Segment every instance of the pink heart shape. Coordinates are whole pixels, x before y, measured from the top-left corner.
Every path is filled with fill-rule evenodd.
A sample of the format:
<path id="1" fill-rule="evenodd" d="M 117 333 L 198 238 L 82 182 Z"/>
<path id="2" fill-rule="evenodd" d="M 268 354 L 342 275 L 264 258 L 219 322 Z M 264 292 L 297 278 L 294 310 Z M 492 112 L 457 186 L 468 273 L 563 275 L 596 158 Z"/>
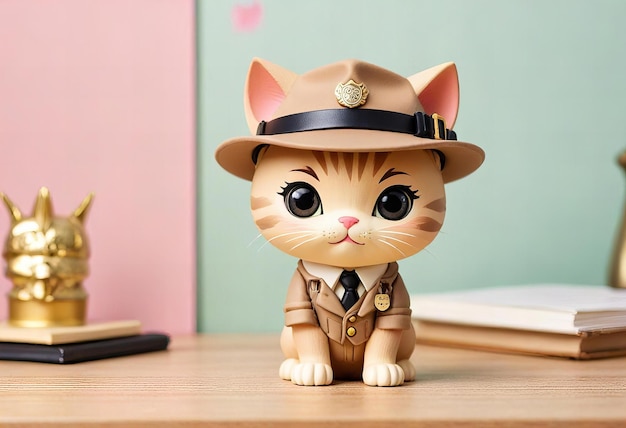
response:
<path id="1" fill-rule="evenodd" d="M 257 0 L 255 0 L 251 3 L 247 3 L 235 4 L 232 9 L 231 16 L 234 29 L 238 32 L 250 32 L 255 30 L 260 24 L 262 16 L 262 4 Z"/>

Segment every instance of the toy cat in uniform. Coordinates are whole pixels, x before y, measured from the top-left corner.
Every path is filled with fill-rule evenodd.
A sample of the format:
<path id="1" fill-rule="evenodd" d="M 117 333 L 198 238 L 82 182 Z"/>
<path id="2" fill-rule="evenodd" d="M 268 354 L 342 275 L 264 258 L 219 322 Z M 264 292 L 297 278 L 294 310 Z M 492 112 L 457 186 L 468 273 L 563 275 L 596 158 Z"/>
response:
<path id="1" fill-rule="evenodd" d="M 414 255 L 431 243 L 443 225 L 446 204 L 444 184 L 465 176 L 479 167 L 485 157 L 483 151 L 473 144 L 456 141 L 456 134 L 451 130 L 458 110 L 458 83 L 456 67 L 450 62 L 406 78 L 375 65 L 355 60 L 340 61 L 299 75 L 257 58 L 251 64 L 245 88 L 245 111 L 252 136 L 230 139 L 217 148 L 216 159 L 227 171 L 252 182 L 251 208 L 254 221 L 264 237 L 276 247 L 300 260 L 288 288 L 281 345 L 285 358 L 279 369 L 280 377 L 299 385 L 326 385 L 337 379 L 359 379 L 371 386 L 395 386 L 415 379 L 415 370 L 410 360 L 415 344 L 408 293 L 395 261 Z"/>

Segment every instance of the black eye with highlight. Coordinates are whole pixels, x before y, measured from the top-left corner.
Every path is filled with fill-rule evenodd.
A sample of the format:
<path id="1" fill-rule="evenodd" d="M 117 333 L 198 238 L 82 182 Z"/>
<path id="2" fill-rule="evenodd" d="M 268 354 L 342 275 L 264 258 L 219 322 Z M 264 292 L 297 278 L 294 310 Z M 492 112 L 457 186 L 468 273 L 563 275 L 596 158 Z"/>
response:
<path id="1" fill-rule="evenodd" d="M 412 208 L 414 200 L 419 198 L 417 191 L 412 191 L 409 186 L 396 185 L 385 189 L 379 196 L 376 202 L 372 215 L 389 220 L 400 220 L 408 215 Z"/>
<path id="2" fill-rule="evenodd" d="M 303 182 L 295 182 L 293 183 L 286 183 L 286 186 L 278 194 L 283 196 L 285 205 L 288 211 L 294 216 L 304 218 L 322 214 L 322 208 L 320 196 L 314 187 L 307 183 Z"/>

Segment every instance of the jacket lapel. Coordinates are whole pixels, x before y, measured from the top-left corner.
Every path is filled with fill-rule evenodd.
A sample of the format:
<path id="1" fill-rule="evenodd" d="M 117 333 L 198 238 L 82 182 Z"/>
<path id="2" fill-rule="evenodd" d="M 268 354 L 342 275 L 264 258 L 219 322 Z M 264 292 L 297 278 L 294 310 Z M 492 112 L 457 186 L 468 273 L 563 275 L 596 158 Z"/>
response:
<path id="1" fill-rule="evenodd" d="M 316 305 L 343 318 L 346 312 L 337 296 L 333 290 L 322 280 L 321 281 L 323 285 L 321 288 L 317 298 Z"/>
<path id="2" fill-rule="evenodd" d="M 319 290 L 315 304 L 315 306 L 318 306 L 326 310 L 343 318 L 346 312 L 342 306 L 340 301 L 332 289 L 326 283 L 323 279 L 309 273 L 300 260 L 298 264 L 298 269 L 308 285 L 311 281 L 315 281 L 319 283 Z"/>

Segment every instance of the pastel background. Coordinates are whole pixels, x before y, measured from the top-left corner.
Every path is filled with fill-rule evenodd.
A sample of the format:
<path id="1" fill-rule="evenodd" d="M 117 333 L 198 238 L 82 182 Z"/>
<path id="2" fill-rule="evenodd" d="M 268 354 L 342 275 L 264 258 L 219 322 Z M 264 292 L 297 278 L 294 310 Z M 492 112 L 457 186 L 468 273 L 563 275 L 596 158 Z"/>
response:
<path id="1" fill-rule="evenodd" d="M 487 152 L 486 162 L 474 175 L 448 186 L 448 213 L 442 232 L 427 250 L 400 263 L 401 272 L 411 293 L 535 282 L 604 283 L 615 234 L 624 201 L 624 176 L 614 160 L 626 147 L 624 112 L 626 108 L 626 3 L 620 0 L 583 1 L 579 0 L 371 1 L 357 0 L 263 1 L 260 23 L 252 30 L 240 31 L 231 19 L 234 7 L 257 7 L 258 1 L 200 1 L 198 5 L 199 147 L 199 328 L 203 331 L 278 331 L 282 324 L 285 290 L 297 261 L 255 238 L 258 234 L 249 214 L 249 184 L 219 169 L 212 154 L 222 140 L 247 133 L 241 95 L 250 58 L 259 56 L 300 73 L 330 62 L 353 57 L 376 63 L 406 76 L 448 60 L 457 62 L 461 89 L 461 105 L 455 129 L 460 139 L 478 144 Z"/>
<path id="2" fill-rule="evenodd" d="M 39 188 L 44 185 L 50 188 L 55 212 L 60 215 L 69 215 L 90 191 L 96 195 L 86 222 L 92 248 L 91 273 L 84 284 L 90 296 L 88 317 L 94 320 L 139 319 L 146 330 L 188 334 L 196 329 L 195 216 L 195 6 L 192 0 L 54 0 L 0 0 L 0 190 L 8 195 L 23 213 L 30 214 Z M 0 210 L 0 234 L 4 237 L 9 226 L 9 216 L 3 204 Z M 3 296 L 12 285 L 3 275 L 0 279 L 0 291 Z M 6 317 L 6 299 L 0 301 L 0 320 Z"/>
<path id="3" fill-rule="evenodd" d="M 614 160 L 625 149 L 626 65 L 626 3 L 620 0 L 514 0 L 366 1 L 198 0 L 0 0 L 0 188 L 28 213 L 40 185 L 49 186 L 57 213 L 69 214 L 89 191 L 97 193 L 87 224 L 92 243 L 92 272 L 85 285 L 91 295 L 90 312 L 92 319 L 140 319 L 147 328 L 179 333 L 192 332 L 280 331 L 285 290 L 296 261 L 261 240 L 249 214 L 249 183 L 221 171 L 212 154 L 222 140 L 247 133 L 242 106 L 243 85 L 250 60 L 257 55 L 300 73 L 327 63 L 354 56 L 407 75 L 449 60 L 457 62 L 461 87 L 461 107 L 455 128 L 461 139 L 480 145 L 487 153 L 486 163 L 474 175 L 448 186 L 448 213 L 442 233 L 427 250 L 399 264 L 411 293 L 536 282 L 604 283 L 615 234 L 623 210 L 626 182 Z M 0 215 L 0 235 L 9 227 L 7 213 Z M 0 276 L 0 293 L 10 290 L 9 282 Z M 6 316 L 5 306 L 0 303 L 0 320 Z"/>

